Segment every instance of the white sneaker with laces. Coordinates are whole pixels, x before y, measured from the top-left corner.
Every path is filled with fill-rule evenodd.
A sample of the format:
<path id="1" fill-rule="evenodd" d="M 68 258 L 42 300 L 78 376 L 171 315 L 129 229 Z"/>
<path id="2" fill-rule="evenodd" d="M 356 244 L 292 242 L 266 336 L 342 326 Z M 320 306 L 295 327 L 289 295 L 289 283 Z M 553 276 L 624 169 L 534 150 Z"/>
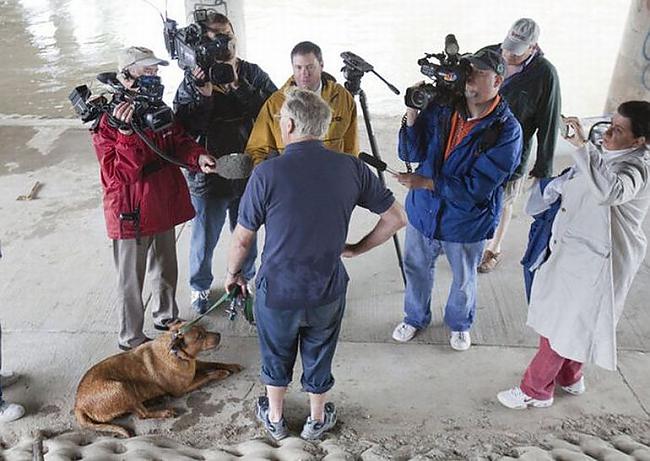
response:
<path id="1" fill-rule="evenodd" d="M 18 404 L 3 402 L 0 406 L 0 423 L 5 423 L 9 422 L 14 421 L 21 418 L 25 414 L 25 410 L 23 406 Z"/>
<path id="2" fill-rule="evenodd" d="M 534 399 L 523 392 L 519 386 L 515 386 L 515 387 L 498 393 L 497 397 L 500 403 L 509 408 L 514 409 L 525 409 L 529 406 L 539 408 L 550 407 L 553 403 L 553 398 L 542 400 Z"/>
<path id="3" fill-rule="evenodd" d="M 459 351 L 465 351 L 469 349 L 471 345 L 471 339 L 469 331 L 451 331 L 450 344 L 453 349 Z"/>
<path id="4" fill-rule="evenodd" d="M 203 290 L 199 291 L 191 290 L 191 306 L 198 314 L 202 314 L 206 312 L 209 307 L 209 302 L 210 290 Z"/>
<path id="5" fill-rule="evenodd" d="M 395 341 L 402 342 L 408 342 L 414 337 L 418 330 L 414 327 L 404 322 L 399 323 L 393 331 L 392 337 Z"/>
<path id="6" fill-rule="evenodd" d="M 562 389 L 566 392 L 573 395 L 579 395 L 583 394 L 586 390 L 586 387 L 584 381 L 584 376 L 582 376 L 577 382 L 571 385 L 567 386 L 561 386 Z"/>
<path id="7" fill-rule="evenodd" d="M 6 388 L 16 383 L 19 379 L 19 375 L 12 371 L 6 370 L 0 370 L 0 387 Z"/>

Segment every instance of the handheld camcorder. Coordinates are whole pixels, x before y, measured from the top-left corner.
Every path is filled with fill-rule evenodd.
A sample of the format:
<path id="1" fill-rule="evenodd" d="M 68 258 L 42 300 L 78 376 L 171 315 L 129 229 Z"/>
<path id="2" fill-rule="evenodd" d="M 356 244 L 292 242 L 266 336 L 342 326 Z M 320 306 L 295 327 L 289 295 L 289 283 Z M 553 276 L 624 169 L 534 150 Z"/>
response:
<path id="1" fill-rule="evenodd" d="M 448 34 L 445 39 L 445 48 L 443 52 L 431 54 L 425 52 L 425 57 L 418 60 L 421 73 L 432 79 L 434 83 L 428 83 L 408 88 L 405 95 L 405 104 L 409 107 L 422 110 L 432 102 L 442 105 L 453 105 L 464 96 L 465 84 L 467 79 L 471 72 L 471 67 L 468 61 L 460 57 L 458 42 L 453 34 Z M 436 59 L 439 63 L 431 62 L 431 58 Z"/>
<path id="2" fill-rule="evenodd" d="M 90 89 L 85 85 L 78 86 L 69 94 L 69 99 L 76 113 L 84 123 L 91 121 L 98 120 L 102 113 L 106 113 L 109 118 L 109 123 L 116 128 L 128 128 L 122 121 L 115 119 L 112 115 L 114 108 L 120 103 L 125 101 L 132 102 L 134 106 L 134 114 L 131 124 L 140 129 L 150 129 L 155 132 L 166 129 L 173 124 L 173 112 L 163 101 L 163 94 L 164 88 L 158 76 L 141 76 L 135 79 L 135 84 L 131 89 L 125 88 L 112 71 L 97 75 L 97 80 L 109 86 L 112 97 L 110 101 L 103 95 L 93 97 Z"/>
<path id="3" fill-rule="evenodd" d="M 178 65 L 190 76 L 192 70 L 198 66 L 205 74 L 205 80 L 194 79 L 199 86 L 209 81 L 214 84 L 225 84 L 235 81 L 234 70 L 230 64 L 222 62 L 231 60 L 235 55 L 234 43 L 230 36 L 223 34 L 218 34 L 212 40 L 206 35 L 206 23 L 210 22 L 211 16 L 215 14 L 215 10 L 195 9 L 193 14 L 195 23 L 179 29 L 176 20 L 165 18 L 164 22 L 164 38 L 166 47 L 172 59 L 178 59 Z"/>

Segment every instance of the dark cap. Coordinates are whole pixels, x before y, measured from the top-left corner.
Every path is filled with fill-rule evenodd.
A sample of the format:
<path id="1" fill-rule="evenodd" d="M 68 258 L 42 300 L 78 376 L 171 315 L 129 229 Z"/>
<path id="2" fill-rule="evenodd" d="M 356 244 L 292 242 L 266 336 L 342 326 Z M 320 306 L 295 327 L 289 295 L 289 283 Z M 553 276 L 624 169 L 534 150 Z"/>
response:
<path id="1" fill-rule="evenodd" d="M 490 70 L 501 76 L 505 76 L 506 72 L 506 63 L 500 52 L 488 47 L 483 47 L 475 53 L 466 57 L 469 62 L 475 67 L 482 70 Z"/>

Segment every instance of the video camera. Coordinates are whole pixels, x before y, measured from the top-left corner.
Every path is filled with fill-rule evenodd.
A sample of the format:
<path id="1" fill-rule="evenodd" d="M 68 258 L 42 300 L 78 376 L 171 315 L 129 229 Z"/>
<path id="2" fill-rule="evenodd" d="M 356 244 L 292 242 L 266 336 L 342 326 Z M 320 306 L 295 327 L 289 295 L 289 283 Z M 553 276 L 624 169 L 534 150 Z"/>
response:
<path id="1" fill-rule="evenodd" d="M 119 128 L 123 127 L 123 123 L 113 117 L 112 112 L 118 104 L 125 101 L 132 102 L 134 106 L 134 114 L 131 124 L 140 129 L 150 129 L 155 132 L 163 130 L 171 126 L 173 122 L 173 112 L 163 101 L 164 86 L 161 84 L 160 77 L 154 76 L 141 76 L 135 79 L 134 89 L 127 88 L 118 80 L 115 72 L 106 72 L 98 75 L 96 79 L 109 86 L 113 95 L 110 101 L 103 95 L 93 97 L 90 89 L 85 85 L 78 86 L 69 94 L 69 99 L 76 113 L 84 123 L 98 119 L 102 113 L 106 113 L 112 126 Z"/>
<path id="2" fill-rule="evenodd" d="M 164 19 L 164 38 L 166 47 L 172 59 L 177 59 L 179 66 L 189 74 L 197 66 L 201 68 L 207 77 L 203 80 L 194 79 L 199 86 L 209 81 L 214 84 L 224 84 L 233 82 L 235 78 L 234 70 L 230 64 L 218 61 L 228 61 L 234 57 L 234 42 L 229 35 L 219 34 L 211 40 L 206 34 L 206 23 L 210 22 L 216 11 L 200 8 L 194 10 L 193 14 L 195 23 L 179 29 L 175 20 L 167 18 Z"/>
<path id="3" fill-rule="evenodd" d="M 434 80 L 434 82 L 408 88 L 405 95 L 405 104 L 409 107 L 422 110 L 432 102 L 442 105 L 453 105 L 464 96 L 465 84 L 467 79 L 471 72 L 471 67 L 468 61 L 459 56 L 459 48 L 457 40 L 453 34 L 445 36 L 445 48 L 443 52 L 431 54 L 425 52 L 425 57 L 416 61 L 420 67 L 421 73 Z M 440 64 L 432 63 L 430 58 L 435 58 Z"/>

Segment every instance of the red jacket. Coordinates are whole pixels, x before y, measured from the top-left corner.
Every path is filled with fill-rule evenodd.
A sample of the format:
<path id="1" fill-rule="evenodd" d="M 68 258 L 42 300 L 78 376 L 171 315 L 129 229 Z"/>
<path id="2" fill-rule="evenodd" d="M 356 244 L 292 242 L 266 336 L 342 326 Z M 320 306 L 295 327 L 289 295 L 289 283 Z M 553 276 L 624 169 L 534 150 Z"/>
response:
<path id="1" fill-rule="evenodd" d="M 108 117 L 104 114 L 92 138 L 93 143 L 100 166 L 101 180 L 104 192 L 103 197 L 104 211 L 108 237 L 112 239 L 131 239 L 140 236 L 148 236 L 169 230 L 178 224 L 192 219 L 195 213 L 191 203 L 186 181 L 179 167 L 162 159 L 146 145 L 137 134 L 126 136 L 108 124 Z M 162 151 L 191 166 L 194 170 L 198 172 L 198 156 L 207 152 L 187 135 L 179 124 L 175 123 L 170 129 L 155 133 L 147 130 L 146 134 Z"/>

